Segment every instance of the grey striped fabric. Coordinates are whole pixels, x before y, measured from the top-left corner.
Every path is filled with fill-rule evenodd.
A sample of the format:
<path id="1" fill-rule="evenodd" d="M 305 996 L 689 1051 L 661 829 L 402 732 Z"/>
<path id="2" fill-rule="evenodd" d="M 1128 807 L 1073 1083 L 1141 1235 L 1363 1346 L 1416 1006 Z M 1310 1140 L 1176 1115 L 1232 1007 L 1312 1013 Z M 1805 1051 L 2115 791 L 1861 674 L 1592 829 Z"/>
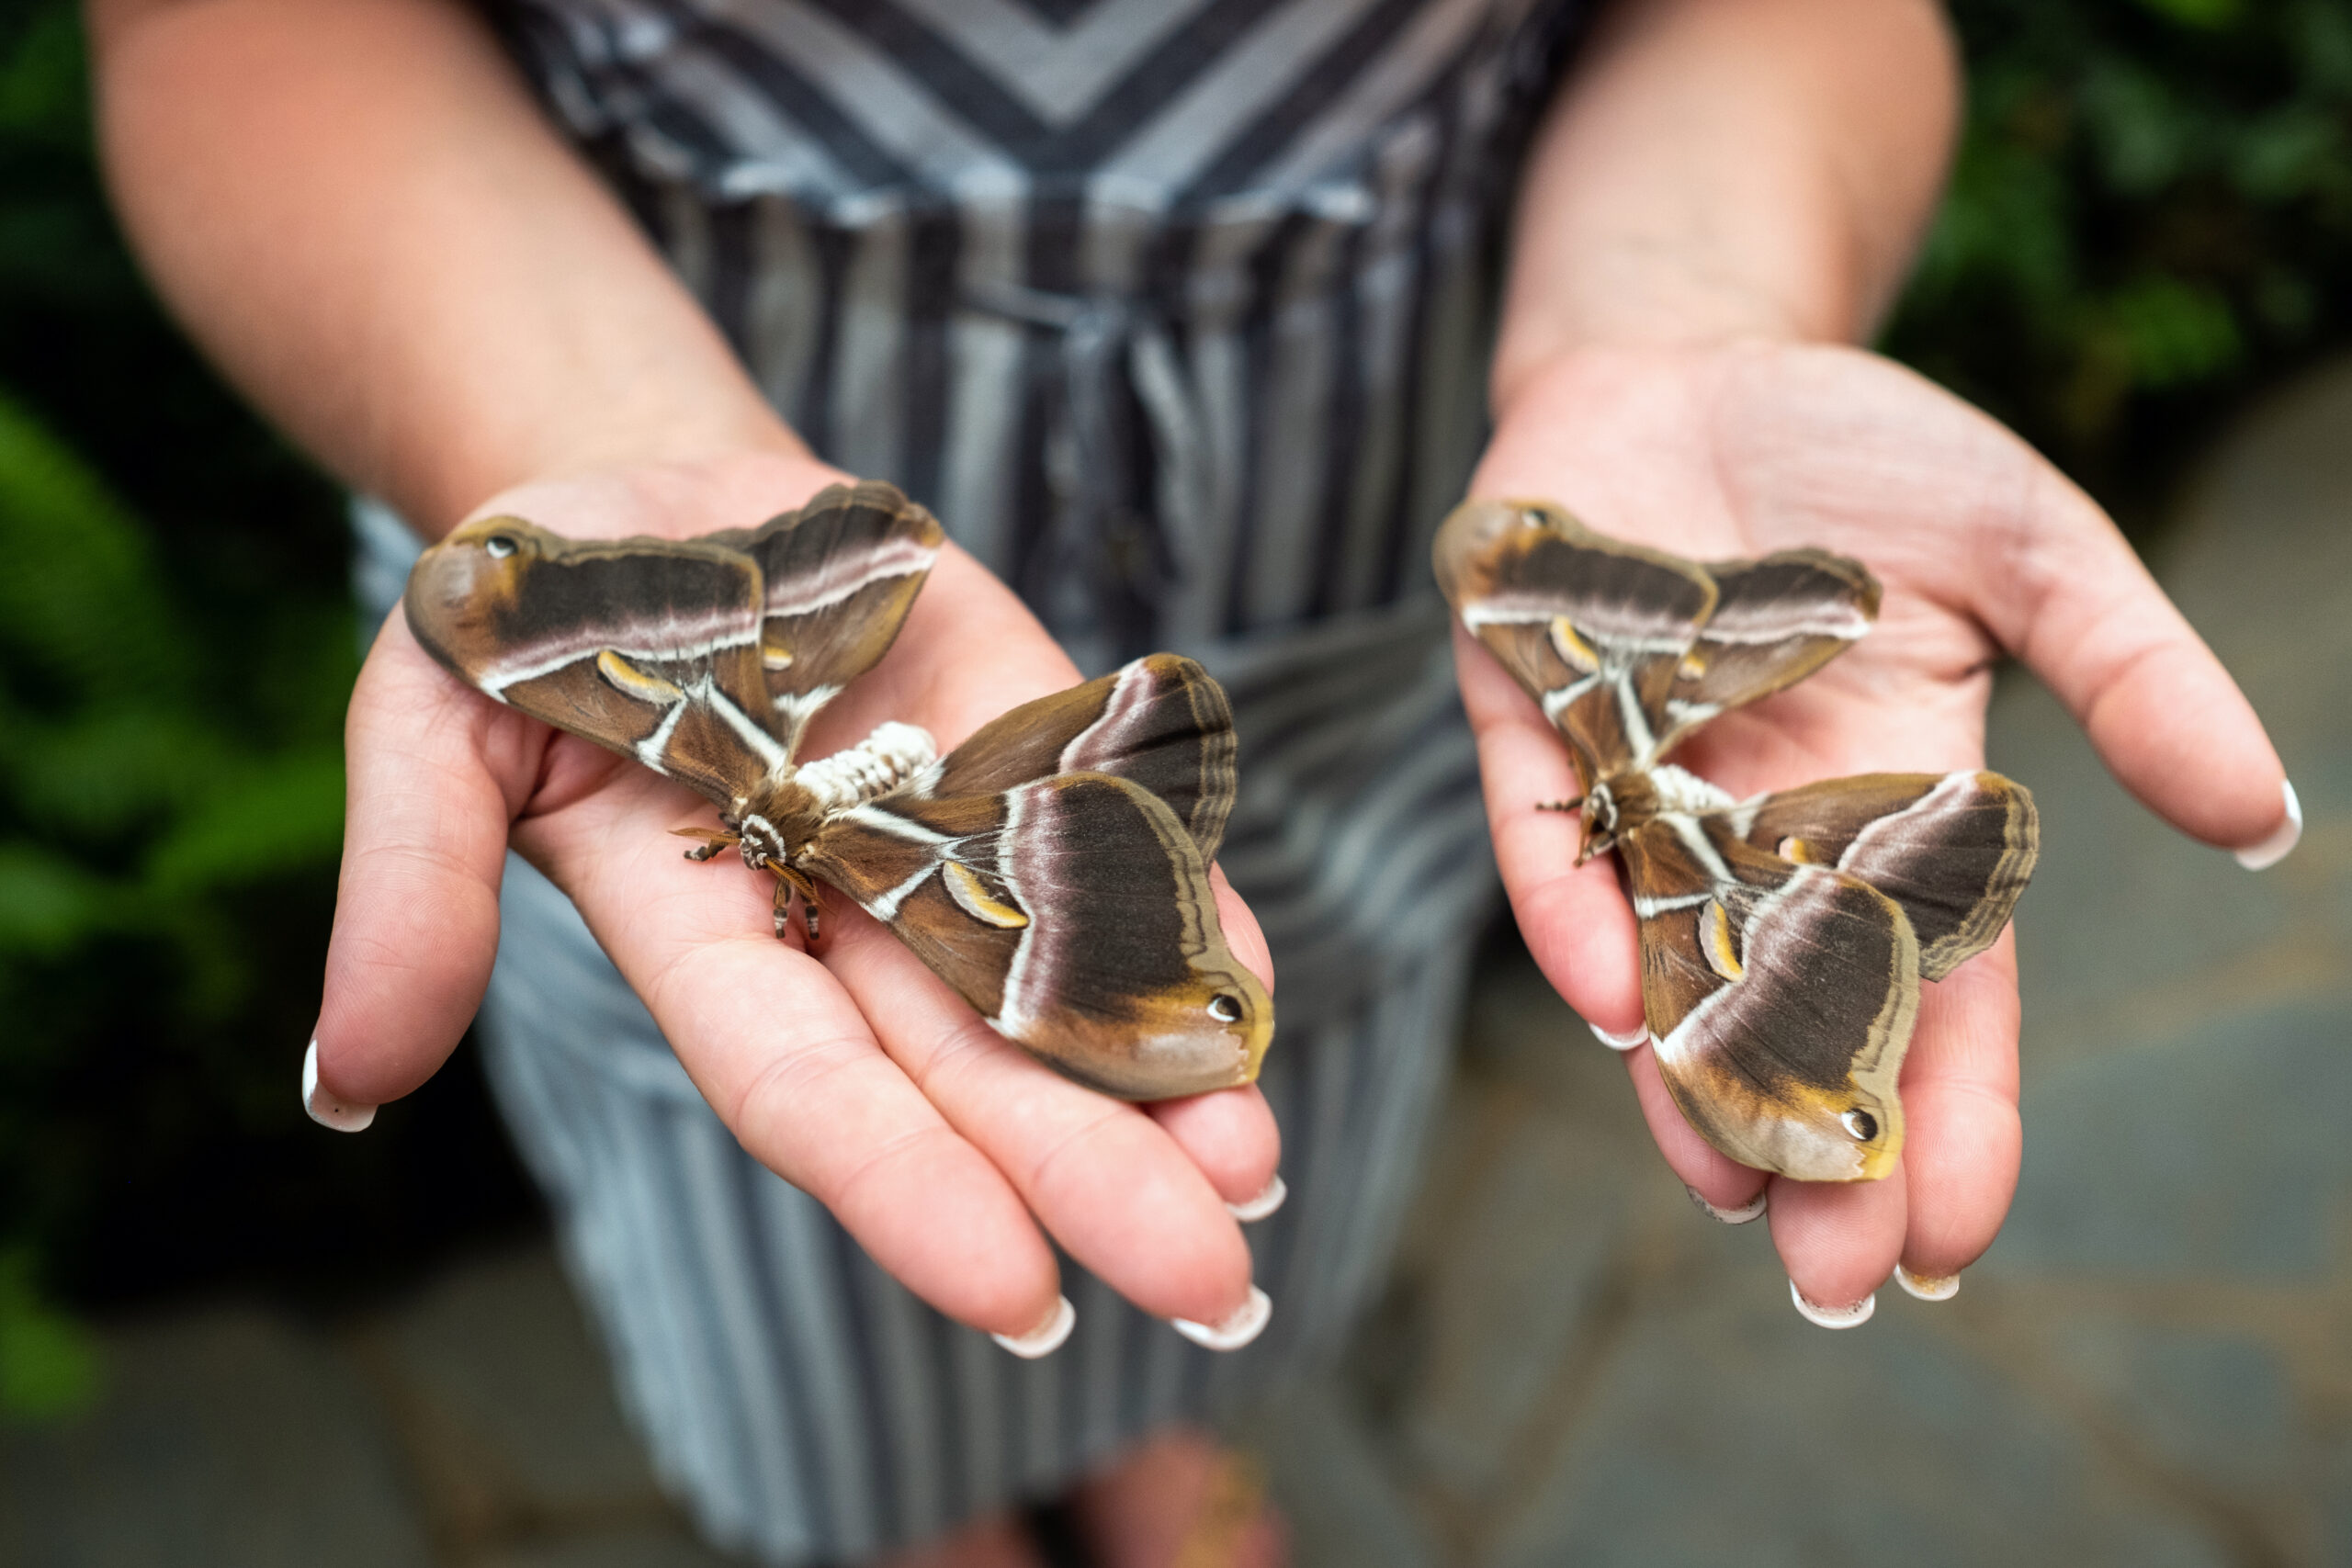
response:
<path id="1" fill-rule="evenodd" d="M 721 324 L 773 400 L 826 457 L 915 493 L 1096 670 L 1151 648 L 1192 652 L 1226 682 L 1241 735 L 1241 787 L 1221 862 L 1264 923 L 1276 959 L 1280 1030 L 1262 1082 L 1283 1128 L 1291 1201 L 1250 1237 L 1276 1315 L 1259 1344 L 1229 1357 L 1199 1350 L 1070 1267 L 1077 1333 L 1052 1359 L 1022 1363 L 927 1310 L 878 1271 L 819 1206 L 748 1159 L 708 1110 L 567 904 L 519 862 L 510 864 L 501 957 L 482 1021 L 494 1089 L 539 1180 L 658 1468 L 714 1540 L 776 1562 L 854 1560 L 939 1532 L 976 1512 L 1049 1493 L 1159 1423 L 1213 1414 L 1335 1351 L 1388 1256 L 1495 877 L 1426 552 L 1483 434 L 1483 360 L 1499 233 L 1520 141 L 1567 47 L 1571 8 L 1527 0 L 528 0 L 503 13 L 519 57 Z M 395 521 L 362 503 L 362 594 L 388 609 L 413 547 Z"/>

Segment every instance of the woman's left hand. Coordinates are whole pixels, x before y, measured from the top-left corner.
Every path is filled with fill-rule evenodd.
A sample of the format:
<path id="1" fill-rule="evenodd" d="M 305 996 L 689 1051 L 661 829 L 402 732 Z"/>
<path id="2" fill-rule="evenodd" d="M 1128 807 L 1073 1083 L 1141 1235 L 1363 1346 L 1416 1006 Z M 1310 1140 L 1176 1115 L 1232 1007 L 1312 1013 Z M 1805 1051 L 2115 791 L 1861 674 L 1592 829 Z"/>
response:
<path id="1" fill-rule="evenodd" d="M 1679 750 L 1675 761 L 1738 795 L 1867 771 L 1924 772 L 1980 767 L 1994 663 L 2016 655 L 2056 692 L 2124 785 L 2182 831 L 2222 848 L 2259 845 L 2284 828 L 2283 768 L 2248 703 L 2096 505 L 2011 432 L 1910 371 L 1856 349 L 1758 343 L 1579 350 L 1519 380 L 1471 489 L 1476 496 L 1550 498 L 1600 532 L 1705 560 L 1812 545 L 1861 558 L 1885 587 L 1873 633 L 1811 679 L 1750 707 L 1722 716 Z M 1900 1264 L 1917 1280 L 1954 1277 L 1987 1248 L 2005 1217 L 2019 1170 L 2018 973 L 2012 935 L 1924 991 L 1901 1082 L 1908 1132 L 1899 1169 L 1874 1184 L 1808 1184 L 1742 1168 L 1707 1145 L 1675 1110 L 1646 1044 L 1626 1057 L 1645 1116 L 1671 1168 L 1707 1203 L 1736 1211 L 1766 1194 L 1775 1246 L 1805 1300 L 1834 1310 L 1862 1301 Z M 1536 807 L 1579 793 L 1566 743 L 1498 662 L 1457 628 L 1457 654 L 1498 857 L 1520 929 L 1546 976 L 1586 1020 L 1614 1033 L 1638 1029 L 1642 1014 L 1634 919 L 1609 857 L 1575 867 L 1579 818 Z"/>

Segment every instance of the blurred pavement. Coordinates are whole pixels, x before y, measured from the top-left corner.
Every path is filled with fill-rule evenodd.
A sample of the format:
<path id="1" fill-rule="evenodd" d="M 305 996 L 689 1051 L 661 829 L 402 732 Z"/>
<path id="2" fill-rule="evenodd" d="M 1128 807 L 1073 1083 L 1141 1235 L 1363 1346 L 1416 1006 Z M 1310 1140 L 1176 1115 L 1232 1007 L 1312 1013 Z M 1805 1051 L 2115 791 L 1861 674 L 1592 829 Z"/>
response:
<path id="1" fill-rule="evenodd" d="M 1334 1377 L 1285 1395 L 1241 1433 L 1268 1461 L 1308 1568 L 1531 1568 L 1537 1564 L 2030 1564 L 2237 1565 L 2352 1563 L 2352 366 L 2301 385 L 2258 413 L 2205 466 L 2154 565 L 2264 713 L 2303 798 L 2309 827 L 2296 853 L 2258 876 L 2161 827 L 2110 781 L 2047 694 L 2012 679 L 1995 705 L 1992 764 L 2031 785 L 2043 809 L 2044 861 L 2018 916 L 2025 974 L 2026 1175 L 2007 1229 L 1951 1303 L 1923 1304 L 1888 1287 L 1868 1325 L 1831 1335 L 1796 1317 L 1762 1225 L 1729 1230 L 1700 1215 L 1649 1147 L 1618 1066 L 1520 959 L 1485 973 L 1430 1179 L 1389 1293 Z M 467 1266 L 368 1320 L 322 1327 L 232 1304 L 109 1327 L 107 1399 L 67 1428 L 0 1432 L 0 1562 L 34 1568 L 683 1568 L 717 1565 L 661 1499 L 614 1407 L 602 1366 L 547 1250 Z"/>

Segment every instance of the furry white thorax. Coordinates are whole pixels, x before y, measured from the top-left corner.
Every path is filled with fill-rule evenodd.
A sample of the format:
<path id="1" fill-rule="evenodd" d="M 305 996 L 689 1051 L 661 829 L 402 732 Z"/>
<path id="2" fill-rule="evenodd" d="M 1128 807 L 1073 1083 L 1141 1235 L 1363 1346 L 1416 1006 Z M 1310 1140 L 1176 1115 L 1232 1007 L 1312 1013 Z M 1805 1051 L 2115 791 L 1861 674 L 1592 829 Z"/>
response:
<path id="1" fill-rule="evenodd" d="M 857 745 L 799 767 L 793 777 L 814 794 L 828 815 L 847 810 L 886 794 L 930 765 L 937 758 L 936 743 L 926 729 L 899 721 L 886 721 Z"/>
<path id="2" fill-rule="evenodd" d="M 1661 764 L 1649 769 L 1649 776 L 1657 793 L 1657 809 L 1662 813 L 1693 813 L 1722 809 L 1736 805 L 1734 797 L 1715 785 L 1675 765 Z"/>

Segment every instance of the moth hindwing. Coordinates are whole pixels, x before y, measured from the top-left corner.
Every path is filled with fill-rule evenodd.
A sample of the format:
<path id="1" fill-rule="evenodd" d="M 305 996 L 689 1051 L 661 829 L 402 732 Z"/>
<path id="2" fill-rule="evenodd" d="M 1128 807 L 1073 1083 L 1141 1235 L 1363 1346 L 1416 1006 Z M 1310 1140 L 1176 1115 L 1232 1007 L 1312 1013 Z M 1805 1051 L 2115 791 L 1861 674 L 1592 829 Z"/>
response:
<path id="1" fill-rule="evenodd" d="M 1685 1116 L 1716 1148 L 1745 1164 L 1807 1179 L 1873 1179 L 1894 1168 L 1905 1132 L 1897 1079 L 1917 1012 L 1920 979 L 1939 979 L 1998 937 L 2030 874 L 2039 845 L 2031 795 L 1996 773 L 1880 774 L 1834 780 L 1738 803 L 1665 760 L 1675 744 L 1715 715 L 1794 683 L 1864 635 L 1878 612 L 1880 587 L 1860 563 L 1813 549 L 1708 565 L 1605 538 L 1546 502 L 1472 502 L 1448 518 L 1435 547 L 1438 576 L 1463 623 L 1510 671 L 1569 742 L 1581 782 L 1586 852 L 1618 851 L 1638 920 L 1645 1015 L 1663 1078 Z"/>
<path id="2" fill-rule="evenodd" d="M 471 524 L 424 553 L 410 580 L 405 610 L 417 639 L 446 666 L 492 696 L 680 780 L 718 804 L 727 832 L 704 834 L 697 859 L 728 843 L 782 879 L 778 899 L 800 892 L 814 931 L 816 877 L 873 911 L 1007 1037 L 1078 1079 L 1127 1098 L 1157 1099 L 1250 1081 L 1272 1033 L 1271 999 L 1226 946 L 1207 873 L 1234 796 L 1233 733 L 1223 692 L 1192 661 L 1161 655 L 1001 716 L 942 761 L 923 730 L 891 723 L 835 756 L 802 762 L 799 742 L 814 713 L 889 649 L 944 539 L 935 521 L 888 485 L 837 486 L 763 527 L 681 540 L 573 541 L 511 517 Z"/>

